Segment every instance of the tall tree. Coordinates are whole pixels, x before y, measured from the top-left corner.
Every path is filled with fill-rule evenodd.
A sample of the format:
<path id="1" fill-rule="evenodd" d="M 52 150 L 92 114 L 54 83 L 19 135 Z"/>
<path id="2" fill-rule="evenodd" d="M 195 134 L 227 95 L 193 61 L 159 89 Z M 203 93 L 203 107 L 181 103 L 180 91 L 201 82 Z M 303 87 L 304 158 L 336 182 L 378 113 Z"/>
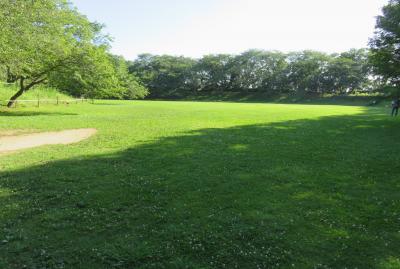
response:
<path id="1" fill-rule="evenodd" d="M 67 0 L 0 0 L 0 64 L 7 68 L 8 82 L 18 82 L 19 90 L 10 99 L 8 106 L 12 106 L 16 99 L 34 86 L 47 81 L 50 74 L 57 71 L 66 66 L 80 65 L 82 59 L 87 56 L 91 47 L 104 44 L 105 39 L 99 35 L 101 27 L 97 24 L 89 22 L 86 17 L 78 13 Z"/>
<path id="2" fill-rule="evenodd" d="M 331 55 L 331 60 L 326 74 L 325 85 L 326 92 L 339 94 L 352 92 L 356 90 L 363 90 L 367 88 L 370 81 L 369 77 L 371 73 L 367 50 L 363 49 L 351 49 L 350 51 L 342 53 L 338 55 Z"/>
<path id="3" fill-rule="evenodd" d="M 143 98 L 148 94 L 148 90 L 143 86 L 135 76 L 129 73 L 127 63 L 123 57 L 109 54 L 104 47 L 92 47 L 80 60 L 80 65 L 68 65 L 61 67 L 49 75 L 49 84 L 54 87 L 75 96 L 105 99 L 134 99 Z"/>
<path id="4" fill-rule="evenodd" d="M 370 58 L 373 65 L 375 73 L 383 78 L 384 81 L 397 88 L 398 95 L 400 92 L 400 17 L 400 0 L 391 0 L 382 10 L 383 14 L 377 18 L 376 29 L 375 36 L 370 40 L 371 54 Z"/>
<path id="5" fill-rule="evenodd" d="M 136 99 L 143 98 L 149 94 L 148 89 L 141 83 L 137 77 L 129 73 L 128 64 L 126 60 L 121 56 L 117 56 L 109 54 L 108 57 L 113 69 L 114 74 L 118 81 L 118 82 L 109 88 L 116 89 L 113 91 L 119 93 L 119 99 Z"/>
<path id="6" fill-rule="evenodd" d="M 147 54 L 141 54 L 129 68 L 131 73 L 139 78 L 150 91 L 150 96 L 155 98 L 164 97 L 178 97 L 188 90 L 191 83 L 190 76 L 192 68 L 195 63 L 193 59 L 180 56 L 179 57 L 166 55 L 160 55 L 162 56 Z"/>
<path id="7" fill-rule="evenodd" d="M 214 55 L 207 55 L 200 59 L 194 67 L 193 74 L 198 82 L 197 89 L 195 90 L 202 91 L 224 91 L 229 89 L 231 81 L 231 64 L 233 59 L 232 55 L 224 54 L 218 54 Z"/>
<path id="8" fill-rule="evenodd" d="M 324 53 L 313 51 L 304 51 L 300 52 L 292 53 L 288 56 L 289 65 L 288 66 L 288 81 L 293 91 L 301 93 L 323 93 L 325 89 L 326 77 L 326 73 L 331 59 L 330 56 Z"/>
<path id="9" fill-rule="evenodd" d="M 235 57 L 233 61 L 234 63 L 231 68 L 233 88 L 237 90 L 246 91 L 260 91 L 269 93 L 281 91 L 284 87 L 285 82 L 284 71 L 287 67 L 286 57 L 283 53 L 274 51 L 250 50 Z"/>

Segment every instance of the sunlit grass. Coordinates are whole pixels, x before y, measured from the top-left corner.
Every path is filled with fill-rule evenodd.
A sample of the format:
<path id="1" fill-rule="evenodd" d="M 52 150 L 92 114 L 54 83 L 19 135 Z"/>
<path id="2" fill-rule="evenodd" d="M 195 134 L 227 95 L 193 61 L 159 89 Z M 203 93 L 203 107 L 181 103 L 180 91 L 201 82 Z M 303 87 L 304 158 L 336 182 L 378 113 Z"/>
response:
<path id="1" fill-rule="evenodd" d="M 348 106 L 172 102 L 122 101 L 96 101 L 94 105 L 86 104 L 5 110 L 0 111 L 0 130 L 25 129 L 40 131 L 79 128 L 98 128 L 96 136 L 78 144 L 63 146 L 46 146 L 0 157 L 0 268 L 132 268 L 396 268 L 400 254 L 399 219 L 400 206 L 398 196 L 400 188 L 398 177 L 400 170 L 399 140 L 400 122 L 387 116 L 385 109 Z"/>

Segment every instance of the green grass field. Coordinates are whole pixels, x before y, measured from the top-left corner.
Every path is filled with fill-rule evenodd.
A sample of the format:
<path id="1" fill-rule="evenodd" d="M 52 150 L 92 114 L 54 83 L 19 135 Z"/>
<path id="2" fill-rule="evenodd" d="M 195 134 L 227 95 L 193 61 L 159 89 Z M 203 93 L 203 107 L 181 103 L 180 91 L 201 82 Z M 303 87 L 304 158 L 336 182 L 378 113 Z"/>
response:
<path id="1" fill-rule="evenodd" d="M 368 268 L 389 269 L 400 268 L 400 119 L 389 118 L 387 109 L 352 106 L 220 103 L 127 101 L 98 101 L 93 104 L 0 110 L 0 130 L 37 131 L 93 127 L 99 130 L 95 136 L 79 144 L 42 147 L 0 157 L 0 268 L 245 268 Z"/>

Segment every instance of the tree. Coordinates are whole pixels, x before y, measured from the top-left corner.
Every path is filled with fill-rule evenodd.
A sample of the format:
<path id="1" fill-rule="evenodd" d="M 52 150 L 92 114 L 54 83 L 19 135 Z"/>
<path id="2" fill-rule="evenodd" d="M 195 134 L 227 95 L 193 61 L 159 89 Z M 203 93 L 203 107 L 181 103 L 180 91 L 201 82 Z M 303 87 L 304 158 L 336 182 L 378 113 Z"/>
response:
<path id="1" fill-rule="evenodd" d="M 288 64 L 289 62 L 287 73 L 288 78 L 288 82 L 292 90 L 298 93 L 307 93 L 320 94 L 324 92 L 326 87 L 326 74 L 331 60 L 330 56 L 324 53 L 313 51 L 304 51 L 292 53 L 288 55 Z"/>
<path id="2" fill-rule="evenodd" d="M 0 0 L 0 65 L 6 66 L 8 82 L 18 82 L 20 88 L 10 99 L 8 106 L 12 106 L 16 99 L 35 85 L 46 82 L 51 75 L 68 66 L 77 66 L 82 65 L 82 59 L 89 56 L 94 47 L 105 44 L 107 39 L 100 36 L 101 26 L 95 23 L 91 23 L 65 0 Z"/>
<path id="3" fill-rule="evenodd" d="M 377 17 L 377 19 L 375 36 L 370 41 L 371 54 L 370 59 L 374 67 L 374 72 L 378 75 L 382 77 L 382 79 L 390 85 L 396 87 L 399 94 L 400 82 L 400 0 L 392 0 L 382 9 L 383 15 Z"/>
<path id="4" fill-rule="evenodd" d="M 116 92 L 120 92 L 119 99 L 140 99 L 146 97 L 149 93 L 148 89 L 141 83 L 137 77 L 129 73 L 128 64 L 126 60 L 122 56 L 118 56 L 109 54 L 108 57 L 113 67 L 113 70 L 118 81 L 111 89 L 116 89 Z"/>
<path id="5" fill-rule="evenodd" d="M 166 55 L 160 55 L 162 56 L 147 54 L 141 54 L 129 68 L 130 73 L 134 75 L 140 79 L 146 87 L 150 89 L 150 94 L 152 98 L 167 97 L 177 97 L 181 95 L 185 92 L 192 89 L 191 86 L 191 74 L 192 68 L 195 63 L 193 59 L 180 56 L 179 57 Z"/>
<path id="6" fill-rule="evenodd" d="M 214 55 L 207 55 L 200 59 L 194 67 L 193 72 L 194 77 L 197 82 L 197 91 L 224 91 L 229 90 L 231 83 L 231 78 L 230 69 L 233 58 L 231 55 L 225 54 L 218 54 Z"/>
<path id="7" fill-rule="evenodd" d="M 371 74 L 368 58 L 368 54 L 367 50 L 363 49 L 353 49 L 349 51 L 342 53 L 338 55 L 331 55 L 332 58 L 328 67 L 326 75 L 327 79 L 325 80 L 326 84 L 325 86 L 327 91 L 330 93 L 338 93 L 353 92 L 356 90 L 364 90 L 368 85 L 370 83 L 369 78 L 370 72 Z"/>
<path id="8" fill-rule="evenodd" d="M 48 79 L 51 86 L 75 96 L 79 97 L 100 98 L 113 97 L 111 88 L 118 83 L 118 80 L 106 51 L 104 47 L 93 47 L 86 50 L 86 52 L 79 60 L 80 64 L 64 65 L 49 74 Z"/>
<path id="9" fill-rule="evenodd" d="M 99 47 L 92 47 L 80 60 L 80 65 L 66 65 L 53 72 L 49 76 L 49 83 L 50 85 L 74 96 L 104 99 L 134 99 L 143 98 L 148 94 L 148 90 L 143 86 L 135 76 L 129 73 L 127 63 L 123 57 L 109 54 L 104 46 Z"/>
<path id="10" fill-rule="evenodd" d="M 283 53 L 274 51 L 250 50 L 235 57 L 233 66 L 231 68 L 233 89 L 244 91 L 262 92 L 275 93 L 280 92 L 284 87 L 285 89 L 286 79 L 284 72 L 287 67 L 286 57 Z"/>
<path id="11" fill-rule="evenodd" d="M 159 98 L 184 97 L 199 92 L 209 95 L 225 92 L 262 93 L 270 95 L 289 94 L 343 94 L 367 88 L 371 83 L 370 78 L 370 66 L 368 60 L 368 51 L 363 49 L 358 50 L 354 49 L 340 54 L 329 54 L 313 51 L 292 52 L 287 54 L 276 51 L 250 50 L 238 55 L 222 54 L 206 55 L 199 59 L 194 59 L 173 56 L 144 54 L 140 55 L 129 67 L 130 72 L 136 75 L 149 89 L 152 97 Z"/>

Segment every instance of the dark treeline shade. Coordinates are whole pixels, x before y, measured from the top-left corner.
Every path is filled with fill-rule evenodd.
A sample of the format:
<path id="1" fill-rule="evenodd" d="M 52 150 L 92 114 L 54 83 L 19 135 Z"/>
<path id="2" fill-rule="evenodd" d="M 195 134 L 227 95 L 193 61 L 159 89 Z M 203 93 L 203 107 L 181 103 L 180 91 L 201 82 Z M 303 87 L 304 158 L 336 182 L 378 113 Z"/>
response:
<path id="1" fill-rule="evenodd" d="M 335 94 L 352 93 L 358 91 L 371 91 L 374 83 L 371 79 L 371 70 L 368 59 L 369 50 L 363 49 L 353 49 L 344 53 L 330 54 L 313 51 L 306 51 L 287 53 L 276 51 L 250 50 L 238 55 L 223 54 L 207 55 L 199 59 L 196 59 L 180 56 L 141 54 L 135 61 L 129 63 L 129 72 L 139 78 L 142 83 L 149 89 L 151 98 L 183 98 L 197 93 L 210 94 L 217 92 L 228 92 L 261 93 L 274 95 L 285 94 Z"/>

